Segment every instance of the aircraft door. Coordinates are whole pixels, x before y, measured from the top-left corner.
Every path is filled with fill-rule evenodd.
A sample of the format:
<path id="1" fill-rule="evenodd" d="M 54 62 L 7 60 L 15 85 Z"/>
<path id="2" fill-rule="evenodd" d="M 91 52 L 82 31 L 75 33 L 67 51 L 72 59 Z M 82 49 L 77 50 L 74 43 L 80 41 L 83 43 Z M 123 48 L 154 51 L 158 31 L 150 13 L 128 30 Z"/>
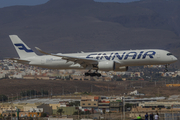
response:
<path id="1" fill-rule="evenodd" d="M 41 59 L 41 64 L 45 64 L 46 62 L 46 60 L 45 59 Z"/>

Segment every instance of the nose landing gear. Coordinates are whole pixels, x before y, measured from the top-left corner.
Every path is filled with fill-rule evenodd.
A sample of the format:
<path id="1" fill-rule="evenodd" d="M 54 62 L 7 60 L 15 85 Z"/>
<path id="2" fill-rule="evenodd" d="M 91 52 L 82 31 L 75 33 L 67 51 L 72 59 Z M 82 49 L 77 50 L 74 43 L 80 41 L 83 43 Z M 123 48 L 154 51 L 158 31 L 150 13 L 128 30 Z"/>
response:
<path id="1" fill-rule="evenodd" d="M 168 72 L 168 68 L 167 70 L 168 65 L 169 64 L 165 65 L 165 69 L 164 72 Z"/>

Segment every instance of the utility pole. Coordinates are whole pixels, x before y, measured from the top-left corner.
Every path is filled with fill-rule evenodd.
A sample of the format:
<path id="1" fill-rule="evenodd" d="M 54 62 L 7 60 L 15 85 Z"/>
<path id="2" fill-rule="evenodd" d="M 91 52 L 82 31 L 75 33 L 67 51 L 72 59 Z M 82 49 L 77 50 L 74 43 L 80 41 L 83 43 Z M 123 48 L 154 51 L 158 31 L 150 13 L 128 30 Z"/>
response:
<path id="1" fill-rule="evenodd" d="M 36 91 L 34 89 L 34 99 L 36 96 Z"/>
<path id="2" fill-rule="evenodd" d="M 9 102 L 9 94 L 8 96 L 8 104 Z"/>
<path id="3" fill-rule="evenodd" d="M 108 93 L 109 91 L 109 83 L 108 85 Z"/>
<path id="4" fill-rule="evenodd" d="M 26 92 L 26 101 L 27 99 L 27 90 Z"/>
<path id="5" fill-rule="evenodd" d="M 93 86 L 91 84 L 91 94 L 93 91 Z"/>
<path id="6" fill-rule="evenodd" d="M 64 95 L 64 87 L 62 87 L 62 95 Z"/>
<path id="7" fill-rule="evenodd" d="M 11 120 L 13 120 L 12 117 L 12 100 L 11 103 Z"/>
<path id="8" fill-rule="evenodd" d="M 18 92 L 17 94 L 17 102 L 18 100 Z"/>
<path id="9" fill-rule="evenodd" d="M 51 97 L 52 95 L 52 87 L 51 89 Z"/>
<path id="10" fill-rule="evenodd" d="M 12 117 L 12 107 L 13 99 L 13 95 L 12 93 L 12 97 L 11 106 L 11 120 L 13 120 Z"/>
<path id="11" fill-rule="evenodd" d="M 42 93 L 41 97 L 43 97 L 43 90 L 41 88 L 41 93 Z"/>
<path id="12" fill-rule="evenodd" d="M 76 93 L 77 91 L 77 85 L 76 87 Z"/>
<path id="13" fill-rule="evenodd" d="M 36 88 L 35 91 L 35 99 L 37 97 L 36 94 Z"/>
<path id="14" fill-rule="evenodd" d="M 13 93 L 12 95 L 12 103 L 13 101 Z"/>
<path id="15" fill-rule="evenodd" d="M 124 120 L 125 120 L 125 97 L 123 97 L 123 116 Z"/>
<path id="16" fill-rule="evenodd" d="M 31 98 L 31 89 L 30 91 L 30 100 Z"/>

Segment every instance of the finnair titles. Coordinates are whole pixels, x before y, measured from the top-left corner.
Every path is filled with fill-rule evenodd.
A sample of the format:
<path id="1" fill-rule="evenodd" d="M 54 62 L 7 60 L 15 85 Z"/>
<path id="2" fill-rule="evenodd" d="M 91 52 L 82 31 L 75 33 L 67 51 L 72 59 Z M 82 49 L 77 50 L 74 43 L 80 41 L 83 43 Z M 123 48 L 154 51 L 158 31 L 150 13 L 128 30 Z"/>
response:
<path id="1" fill-rule="evenodd" d="M 106 56 L 106 53 L 91 54 L 90 54 L 85 58 L 96 58 L 98 60 L 102 60 L 104 58 L 107 60 L 114 60 L 116 56 L 119 60 L 126 60 L 129 58 L 127 57 L 132 57 L 132 59 L 140 59 L 142 56 L 142 59 L 144 59 L 148 56 L 150 58 L 154 58 L 153 56 L 157 53 L 154 51 L 148 51 L 146 52 L 142 51 L 138 53 L 136 52 L 127 52 L 129 53 L 124 52 L 122 55 L 118 53 L 110 53 L 109 57 L 107 54 Z"/>
<path id="2" fill-rule="evenodd" d="M 38 55 L 30 48 L 16 35 L 10 35 L 10 38 L 19 56 L 19 59 L 13 58 L 11 58 L 11 60 L 15 60 L 17 62 L 30 65 L 35 66 L 51 69 L 84 69 L 89 71 L 85 73 L 85 76 L 101 76 L 101 74 L 97 72 L 100 70 L 103 71 L 126 71 L 128 70 L 128 66 L 133 66 L 154 65 L 165 65 L 165 69 L 167 72 L 167 65 L 173 63 L 177 61 L 177 58 L 171 53 L 165 50 L 157 49 L 151 49 L 135 50 L 117 51 L 95 52 L 84 53 L 84 52 L 80 53 L 62 54 L 52 54 L 45 52 L 40 49 L 36 47 L 35 47 L 37 50 L 46 55 Z"/>

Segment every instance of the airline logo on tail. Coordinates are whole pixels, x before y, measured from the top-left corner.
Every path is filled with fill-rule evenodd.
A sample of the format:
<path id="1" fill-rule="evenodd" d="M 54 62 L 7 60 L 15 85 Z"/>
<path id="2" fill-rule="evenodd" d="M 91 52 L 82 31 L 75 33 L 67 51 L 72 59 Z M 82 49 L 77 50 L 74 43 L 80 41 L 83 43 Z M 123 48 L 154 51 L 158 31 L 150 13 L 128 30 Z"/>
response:
<path id="1" fill-rule="evenodd" d="M 23 45 L 25 44 L 20 43 L 18 44 L 13 44 L 18 47 L 19 50 L 23 50 L 27 52 L 34 52 L 30 49 L 28 49 Z"/>

